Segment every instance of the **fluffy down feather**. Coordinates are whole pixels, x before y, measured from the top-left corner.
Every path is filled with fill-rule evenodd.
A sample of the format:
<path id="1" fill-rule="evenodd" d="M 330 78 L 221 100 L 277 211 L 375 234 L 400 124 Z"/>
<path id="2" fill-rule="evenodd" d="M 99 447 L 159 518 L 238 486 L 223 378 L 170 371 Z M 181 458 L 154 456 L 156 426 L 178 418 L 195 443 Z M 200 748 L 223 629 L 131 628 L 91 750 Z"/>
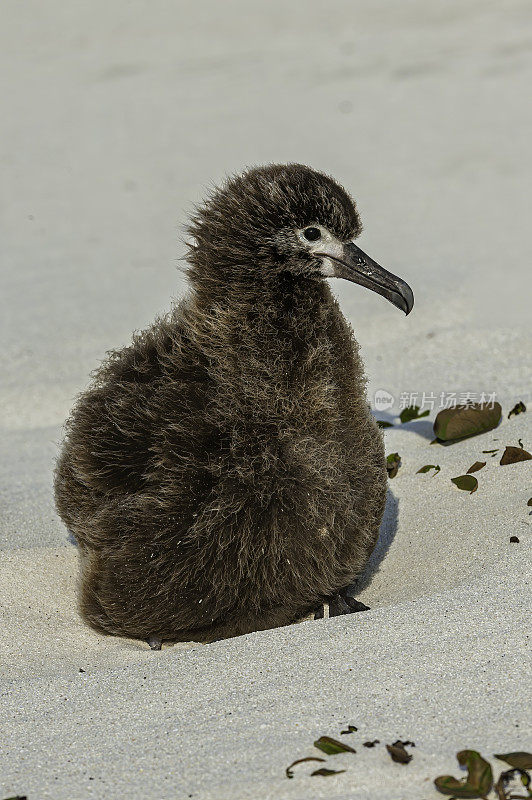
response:
<path id="1" fill-rule="evenodd" d="M 356 235 L 361 228 L 353 201 L 332 179 L 301 165 L 261 167 L 230 180 L 197 211 L 190 228 L 189 276 L 191 291 L 177 307 L 134 338 L 130 346 L 110 354 L 71 413 L 56 470 L 55 487 L 57 510 L 79 544 L 81 569 L 80 610 L 86 621 L 99 631 L 128 637 L 207 641 L 292 623 L 361 573 L 376 541 L 384 505 L 386 476 L 382 437 L 366 405 L 364 373 L 355 339 L 326 283 L 308 272 L 292 230 L 318 221 L 344 240 Z"/>

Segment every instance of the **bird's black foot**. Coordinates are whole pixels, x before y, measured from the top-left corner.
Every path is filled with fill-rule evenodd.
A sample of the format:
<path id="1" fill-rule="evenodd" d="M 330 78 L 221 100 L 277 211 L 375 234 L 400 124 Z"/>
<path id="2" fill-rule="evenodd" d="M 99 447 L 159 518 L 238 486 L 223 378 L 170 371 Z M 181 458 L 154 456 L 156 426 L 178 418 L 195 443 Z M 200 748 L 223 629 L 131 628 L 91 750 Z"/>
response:
<path id="1" fill-rule="evenodd" d="M 150 636 L 147 641 L 149 645 L 152 650 L 161 650 L 162 644 L 162 639 L 156 636 Z"/>
<path id="2" fill-rule="evenodd" d="M 335 616 L 359 612 L 369 610 L 369 607 L 363 603 L 349 596 L 343 590 L 329 599 L 329 616 Z"/>
<path id="3" fill-rule="evenodd" d="M 368 606 L 352 597 L 347 594 L 347 590 L 344 589 L 331 596 L 328 600 L 329 617 L 337 616 L 369 610 Z M 319 619 L 325 617 L 324 603 L 314 611 L 314 619 Z"/>

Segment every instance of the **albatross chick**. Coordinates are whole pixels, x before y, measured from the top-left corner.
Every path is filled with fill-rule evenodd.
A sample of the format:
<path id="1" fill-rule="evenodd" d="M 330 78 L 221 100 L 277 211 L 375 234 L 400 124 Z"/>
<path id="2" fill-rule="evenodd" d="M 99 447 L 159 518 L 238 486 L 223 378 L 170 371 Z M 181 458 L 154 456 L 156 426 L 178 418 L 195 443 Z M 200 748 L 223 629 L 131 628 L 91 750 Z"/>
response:
<path id="1" fill-rule="evenodd" d="M 371 289 L 408 314 L 414 305 L 410 286 L 375 263 L 354 243 L 361 226 L 353 200 L 333 179 L 300 164 L 258 167 L 229 180 L 196 211 L 190 226 L 189 294 L 168 314 L 134 337 L 131 345 L 110 354 L 71 413 L 56 471 L 55 493 L 58 512 L 80 547 L 80 613 L 99 632 L 147 640 L 154 649 L 163 641 L 208 641 L 293 623 L 328 601 L 331 615 L 363 608 L 344 589 L 361 573 L 376 543 L 384 506 L 387 478 L 382 436 L 367 406 L 363 368 L 354 337 L 325 279 L 338 276 Z"/>

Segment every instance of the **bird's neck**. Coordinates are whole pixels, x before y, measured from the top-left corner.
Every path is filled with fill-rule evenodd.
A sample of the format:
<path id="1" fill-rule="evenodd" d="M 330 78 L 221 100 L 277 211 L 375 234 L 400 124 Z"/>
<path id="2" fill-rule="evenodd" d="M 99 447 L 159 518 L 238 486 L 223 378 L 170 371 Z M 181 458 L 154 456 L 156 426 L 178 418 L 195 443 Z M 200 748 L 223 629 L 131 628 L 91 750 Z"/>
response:
<path id="1" fill-rule="evenodd" d="M 318 425 L 322 436 L 327 429 L 324 420 L 327 414 L 331 425 L 334 417 L 331 413 L 334 392 L 330 391 L 344 381 L 358 386 L 362 369 L 358 361 L 349 329 L 326 281 L 296 278 L 284 278 L 277 284 L 270 282 L 262 286 L 256 283 L 246 288 L 227 286 L 217 294 L 192 296 L 184 311 L 183 327 L 195 348 L 195 360 L 204 364 L 209 376 L 217 385 L 215 412 L 225 418 L 228 414 L 239 416 L 255 426 L 257 435 L 270 429 L 273 420 L 297 414 L 301 424 Z"/>
<path id="2" fill-rule="evenodd" d="M 322 326 L 334 303 L 330 289 L 326 282 L 318 279 L 292 275 L 288 273 L 282 273 L 266 280 L 241 281 L 208 286 L 208 290 L 195 291 L 194 302 L 196 313 L 205 320 L 218 320 L 220 333 L 225 329 L 233 335 L 250 337 L 254 339 L 293 336 L 300 339 L 312 338 Z"/>

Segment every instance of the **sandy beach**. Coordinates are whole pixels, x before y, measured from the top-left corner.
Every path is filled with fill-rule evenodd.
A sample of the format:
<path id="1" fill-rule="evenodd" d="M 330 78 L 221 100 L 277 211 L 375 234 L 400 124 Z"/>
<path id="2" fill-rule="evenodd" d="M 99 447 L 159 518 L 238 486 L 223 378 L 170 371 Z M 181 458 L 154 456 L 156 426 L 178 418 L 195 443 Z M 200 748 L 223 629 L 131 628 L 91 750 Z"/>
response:
<path id="1" fill-rule="evenodd" d="M 479 0 L 352 2 L 178 2 L 6 3 L 0 35 L 1 148 L 0 385 L 0 698 L 0 799 L 25 794 L 29 800 L 135 799 L 144 800 L 296 800 L 435 800 L 434 777 L 459 773 L 454 754 L 465 747 L 491 754 L 530 749 L 530 569 L 532 461 L 500 466 L 507 445 L 532 449 L 530 258 L 532 15 L 528 2 L 485 3 Z M 138 641 L 100 636 L 84 625 L 76 610 L 77 551 L 54 510 L 51 481 L 64 419 L 107 349 L 118 348 L 183 295 L 184 226 L 194 204 L 225 174 L 270 161 L 299 161 L 335 175 L 355 197 L 365 226 L 359 246 L 413 287 L 417 304 L 408 319 L 375 294 L 347 282 L 330 282 L 355 332 L 367 367 L 369 403 L 380 389 L 392 395 L 392 407 L 375 415 L 394 424 L 384 432 L 387 453 L 400 452 L 403 465 L 390 485 L 381 536 L 356 595 L 372 610 L 344 617 L 318 620 L 205 645 L 188 643 L 153 652 Z M 499 428 L 450 446 L 431 445 L 435 414 L 451 394 L 478 400 L 483 393 L 502 403 L 503 415 Z M 344 739 L 358 752 L 327 757 L 326 767 L 347 771 L 332 777 L 310 776 L 313 762 L 296 767 L 291 781 L 284 770 L 294 759 L 322 755 L 312 744 L 321 735 Z M 450 481 L 478 460 L 486 461 L 474 495 L 460 490 Z M 398 739 L 415 741 L 410 764 L 394 764 L 383 746 Z M 426 399 L 429 417 L 400 425 L 401 406 Z M 518 400 L 528 405 L 528 412 L 507 418 Z M 437 475 L 416 472 L 427 463 L 441 466 Z M 349 723 L 359 731 L 339 737 Z"/>

